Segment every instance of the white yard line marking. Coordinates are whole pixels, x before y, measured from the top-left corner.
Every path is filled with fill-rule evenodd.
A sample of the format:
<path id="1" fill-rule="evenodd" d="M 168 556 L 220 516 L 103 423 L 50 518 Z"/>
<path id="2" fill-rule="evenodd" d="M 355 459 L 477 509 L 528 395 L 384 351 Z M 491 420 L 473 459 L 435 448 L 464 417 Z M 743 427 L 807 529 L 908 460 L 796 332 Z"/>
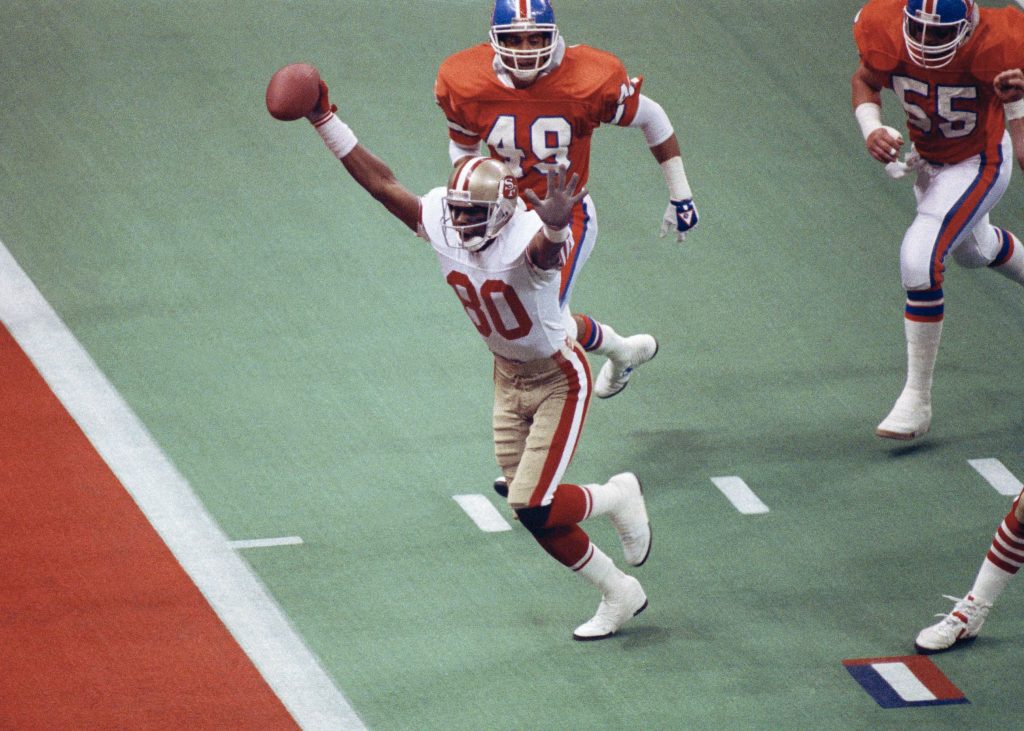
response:
<path id="1" fill-rule="evenodd" d="M 494 532 L 509 531 L 513 528 L 502 516 L 488 499 L 482 494 L 453 495 L 453 498 L 480 529 L 485 532 Z"/>
<path id="2" fill-rule="evenodd" d="M 887 683 L 907 702 L 916 702 L 936 700 L 937 698 L 917 677 L 906 664 L 899 662 L 884 662 L 882 663 L 873 663 L 872 666 Z"/>
<path id="3" fill-rule="evenodd" d="M 769 509 L 739 476 L 723 476 L 710 478 L 715 485 L 730 501 L 739 512 L 745 514 L 759 514 L 768 513 Z"/>
<path id="4" fill-rule="evenodd" d="M 288 536 L 288 537 L 236 540 L 229 541 L 229 547 L 236 549 L 242 549 L 272 547 L 303 544 L 303 538 L 296 536 Z"/>
<path id="5" fill-rule="evenodd" d="M 968 464 L 972 467 L 994 488 L 1003 495 L 1016 497 L 1024 486 L 997 458 L 969 459 Z"/>
<path id="6" fill-rule="evenodd" d="M 60 319 L 0 241 L 0 318 L 61 402 L 130 495 L 301 728 L 364 731 L 364 724 L 293 628 L 285 614 L 247 563 L 230 547 L 228 539 L 141 422 Z"/>

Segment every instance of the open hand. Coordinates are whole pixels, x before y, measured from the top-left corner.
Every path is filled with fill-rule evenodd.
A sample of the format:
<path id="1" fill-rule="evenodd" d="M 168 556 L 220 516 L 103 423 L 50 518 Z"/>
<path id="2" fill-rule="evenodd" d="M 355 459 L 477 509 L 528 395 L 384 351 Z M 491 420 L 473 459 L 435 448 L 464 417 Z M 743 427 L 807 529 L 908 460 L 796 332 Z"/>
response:
<path id="1" fill-rule="evenodd" d="M 573 207 L 589 193 L 585 187 L 573 194 L 579 183 L 579 175 L 575 172 L 567 182 L 565 178 L 567 170 L 565 166 L 560 165 L 547 170 L 547 190 L 545 198 L 541 200 L 532 189 L 528 189 L 523 192 L 523 197 L 531 204 L 543 223 L 551 229 L 559 229 L 565 227 L 571 221 Z"/>

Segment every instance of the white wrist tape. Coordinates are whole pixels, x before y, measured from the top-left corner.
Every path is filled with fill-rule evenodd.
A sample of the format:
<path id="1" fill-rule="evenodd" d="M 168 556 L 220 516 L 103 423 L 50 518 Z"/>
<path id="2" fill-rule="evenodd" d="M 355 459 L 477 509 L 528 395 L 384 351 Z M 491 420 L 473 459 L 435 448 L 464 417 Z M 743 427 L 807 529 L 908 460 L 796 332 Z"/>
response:
<path id="1" fill-rule="evenodd" d="M 336 157 L 340 160 L 350 153 L 358 143 L 357 138 L 349 127 L 333 113 L 323 119 L 315 122 L 314 126 L 326 145 Z"/>
<path id="2" fill-rule="evenodd" d="M 881 106 L 872 102 L 864 102 L 857 106 L 854 112 L 864 138 L 866 140 L 872 132 L 884 126 L 881 120 Z"/>
<path id="3" fill-rule="evenodd" d="M 566 241 L 569 237 L 571 231 L 568 225 L 558 229 L 553 229 L 544 224 L 543 229 L 544 236 L 550 241 L 554 243 L 561 243 Z"/>
<path id="4" fill-rule="evenodd" d="M 1004 104 L 1004 109 L 1005 117 L 1007 121 L 1024 118 L 1024 99 L 1022 99 L 1017 101 Z"/>
<path id="5" fill-rule="evenodd" d="M 682 162 L 681 157 L 675 156 L 659 164 L 660 166 L 669 190 L 669 196 L 671 200 L 677 200 L 692 199 L 693 195 Z"/>

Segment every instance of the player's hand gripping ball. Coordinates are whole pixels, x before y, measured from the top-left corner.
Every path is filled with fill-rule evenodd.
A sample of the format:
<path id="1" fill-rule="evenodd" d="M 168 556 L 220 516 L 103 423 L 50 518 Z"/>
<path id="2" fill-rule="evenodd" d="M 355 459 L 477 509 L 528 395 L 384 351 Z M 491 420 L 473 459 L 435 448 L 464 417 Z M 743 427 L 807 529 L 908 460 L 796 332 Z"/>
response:
<path id="1" fill-rule="evenodd" d="M 296 120 L 305 117 L 316 108 L 320 95 L 320 76 L 316 67 L 305 63 L 294 63 L 285 66 L 274 73 L 269 82 L 266 91 L 266 105 L 269 112 L 275 119 L 286 121 Z"/>

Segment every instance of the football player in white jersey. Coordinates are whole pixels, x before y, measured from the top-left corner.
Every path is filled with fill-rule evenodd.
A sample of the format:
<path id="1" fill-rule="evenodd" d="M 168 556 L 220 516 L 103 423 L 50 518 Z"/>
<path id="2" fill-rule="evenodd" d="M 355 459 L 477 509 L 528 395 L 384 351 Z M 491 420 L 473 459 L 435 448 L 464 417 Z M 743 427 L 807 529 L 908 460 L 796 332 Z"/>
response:
<path id="1" fill-rule="evenodd" d="M 594 640 L 608 637 L 647 606 L 647 597 L 639 582 L 616 567 L 577 524 L 593 515 L 608 515 L 619 534 L 626 562 L 637 567 L 646 561 L 651 546 L 651 532 L 640 481 L 630 472 L 615 475 L 603 484 L 574 485 L 560 482 L 576 447 L 590 400 L 592 380 L 582 346 L 567 336 L 559 302 L 560 270 L 572 242 L 569 224 L 574 206 L 586 193 L 575 174 L 567 182 L 564 168 L 550 171 L 544 200 L 529 190 L 530 212 L 519 198 L 516 180 L 502 161 L 481 157 L 468 158 L 452 171 L 448 184 L 419 197 L 404 188 L 386 164 L 363 147 L 327 100 L 327 86 L 321 82 L 321 98 L 308 116 L 321 137 L 352 177 L 386 208 L 433 247 L 445 278 L 493 355 L 495 387 L 493 429 L 496 458 L 508 482 L 508 503 L 524 526 L 550 555 L 599 589 L 603 595 L 595 616 L 574 630 L 574 640 Z"/>

